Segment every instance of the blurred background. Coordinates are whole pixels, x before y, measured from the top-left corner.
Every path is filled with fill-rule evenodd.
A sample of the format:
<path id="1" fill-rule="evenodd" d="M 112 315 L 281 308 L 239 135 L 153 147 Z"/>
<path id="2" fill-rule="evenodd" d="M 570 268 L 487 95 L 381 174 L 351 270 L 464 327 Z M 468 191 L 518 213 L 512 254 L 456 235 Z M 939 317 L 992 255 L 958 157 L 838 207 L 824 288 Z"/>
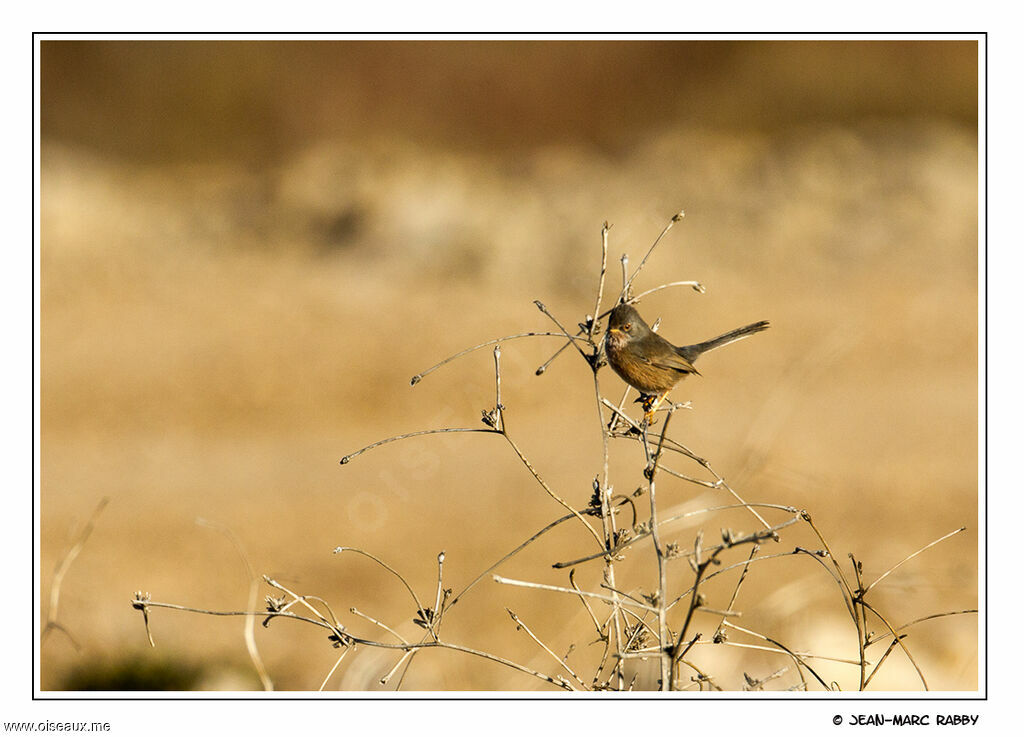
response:
<path id="1" fill-rule="evenodd" d="M 604 220 L 611 222 L 609 286 L 620 287 L 618 257 L 637 263 L 675 211 L 686 210 L 638 278 L 637 292 L 674 280 L 699 279 L 708 292 L 669 288 L 642 300 L 641 312 L 675 343 L 695 342 L 758 319 L 772 320 L 772 330 L 711 354 L 671 396 L 694 407 L 673 419 L 673 435 L 708 460 L 746 499 L 807 508 L 838 559 L 857 556 L 868 582 L 925 544 L 964 525 L 967 529 L 901 567 L 871 592 L 893 626 L 978 604 L 978 48 L 974 41 L 52 41 L 41 43 L 41 625 L 46 621 L 55 569 L 103 498 L 111 499 L 60 587 L 59 625 L 41 643 L 41 688 L 259 689 L 237 619 L 153 610 L 154 650 L 129 599 L 140 588 L 158 601 L 219 610 L 246 609 L 250 579 L 234 535 L 255 572 L 325 600 L 355 634 L 388 639 L 380 629 L 348 613 L 354 606 L 415 639 L 414 608 L 400 583 L 362 557 L 331 554 L 339 544 L 366 548 L 398 569 L 432 603 L 439 551 L 446 551 L 445 584 L 456 589 L 561 513 L 498 436 L 434 435 L 381 447 L 340 467 L 339 458 L 383 437 L 434 427 L 479 427 L 480 410 L 493 407 L 493 360 L 489 348 L 447 365 L 410 388 L 410 377 L 464 347 L 506 334 L 552 327 L 531 303 L 539 298 L 570 327 L 593 310 Z M 541 378 L 533 372 L 561 343 L 542 337 L 503 344 L 503 400 L 509 432 L 551 486 L 578 508 L 586 505 L 602 459 L 589 367 L 567 350 Z M 585 664 L 600 655 L 587 614 L 573 598 L 484 582 L 447 615 L 445 638 L 551 672 L 557 666 L 507 618 L 506 605 L 570 662 Z M 855 659 L 857 635 L 833 583 L 811 559 L 784 558 L 753 568 L 736 603 L 741 624 L 802 651 Z M 919 623 L 905 641 L 934 690 L 978 688 L 978 618 L 967 614 Z M 316 690 L 339 655 L 319 629 L 277 620 L 256 637 L 277 689 Z M 545 684 L 459 653 L 419 654 L 402 685 L 406 689 L 537 689 Z M 566 524 L 499 569 L 509 577 L 567 585 L 551 564 L 591 553 L 592 538 Z M 691 654 L 728 690 L 792 663 L 756 651 L 708 645 Z M 395 655 L 360 647 L 328 682 L 327 689 L 374 689 Z M 729 503 L 724 493 L 666 478 L 658 493 L 665 515 Z M 672 526 L 662 537 L 689 549 L 698 530 L 754 529 L 750 515 L 708 514 Z M 612 443 L 612 483 L 625 494 L 641 484 L 643 459 L 634 443 Z M 619 584 L 634 593 L 652 590 L 653 555 L 640 543 L 619 567 Z M 880 691 L 921 688 L 906 657 L 895 651 L 871 685 Z M 821 547 L 801 526 L 762 553 Z M 852 691 L 858 668 L 817 660 L 819 672 Z M 710 605 L 725 608 L 736 579 L 723 575 L 708 591 Z M 577 581 L 598 590 L 597 562 L 578 566 Z M 617 402 L 624 385 L 604 368 L 601 390 Z M 669 577 L 679 589 L 693 574 L 681 560 Z M 710 637 L 718 621 L 710 616 L 696 627 Z M 770 687 L 797 684 L 792 670 Z M 707 479 L 699 466 L 677 469 Z"/>

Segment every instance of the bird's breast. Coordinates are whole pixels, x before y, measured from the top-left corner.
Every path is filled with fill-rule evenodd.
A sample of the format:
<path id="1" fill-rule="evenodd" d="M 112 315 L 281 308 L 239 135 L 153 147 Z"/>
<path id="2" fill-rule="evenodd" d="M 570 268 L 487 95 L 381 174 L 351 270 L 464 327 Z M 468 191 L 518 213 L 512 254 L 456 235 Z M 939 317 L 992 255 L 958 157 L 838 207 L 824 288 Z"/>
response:
<path id="1" fill-rule="evenodd" d="M 624 381 L 639 391 L 646 394 L 657 394 L 671 389 L 683 374 L 671 370 L 653 366 L 648 362 L 636 356 L 631 347 L 628 339 L 609 334 L 606 344 L 606 352 L 609 365 Z"/>

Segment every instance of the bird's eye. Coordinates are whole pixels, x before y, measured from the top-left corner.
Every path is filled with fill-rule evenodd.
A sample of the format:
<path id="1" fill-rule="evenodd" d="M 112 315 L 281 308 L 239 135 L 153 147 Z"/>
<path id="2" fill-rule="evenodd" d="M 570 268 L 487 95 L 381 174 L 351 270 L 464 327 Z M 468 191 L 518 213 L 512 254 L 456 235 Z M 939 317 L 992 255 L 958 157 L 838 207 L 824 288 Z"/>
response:
<path id="1" fill-rule="evenodd" d="M 630 331 L 632 326 L 631 323 L 627 323 L 623 325 L 623 330 L 627 332 Z"/>

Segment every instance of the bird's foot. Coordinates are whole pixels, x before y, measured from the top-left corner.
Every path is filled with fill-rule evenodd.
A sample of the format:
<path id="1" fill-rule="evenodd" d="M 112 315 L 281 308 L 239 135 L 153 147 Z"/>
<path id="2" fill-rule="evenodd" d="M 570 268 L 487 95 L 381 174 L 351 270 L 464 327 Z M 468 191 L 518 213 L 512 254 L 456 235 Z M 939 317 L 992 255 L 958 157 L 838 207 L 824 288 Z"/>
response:
<path id="1" fill-rule="evenodd" d="M 666 393 L 656 395 L 650 394 L 641 395 L 640 399 L 636 400 L 642 402 L 642 406 L 644 410 L 644 424 L 648 427 L 652 426 L 655 422 L 655 414 L 660 404 L 665 399 Z"/>

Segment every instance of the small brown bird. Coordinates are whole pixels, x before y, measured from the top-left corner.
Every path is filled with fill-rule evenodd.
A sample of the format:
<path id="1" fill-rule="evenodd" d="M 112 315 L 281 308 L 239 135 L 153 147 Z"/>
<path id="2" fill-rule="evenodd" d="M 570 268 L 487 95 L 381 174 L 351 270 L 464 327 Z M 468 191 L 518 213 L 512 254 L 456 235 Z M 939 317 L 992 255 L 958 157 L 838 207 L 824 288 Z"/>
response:
<path id="1" fill-rule="evenodd" d="M 689 374 L 699 374 L 693 363 L 704 353 L 769 328 L 769 321 L 761 321 L 731 331 L 702 343 L 678 347 L 654 332 L 631 305 L 620 304 L 611 311 L 605 338 L 605 346 L 608 363 L 623 380 L 642 394 L 645 419 L 649 424 L 658 406 L 673 387 Z"/>

